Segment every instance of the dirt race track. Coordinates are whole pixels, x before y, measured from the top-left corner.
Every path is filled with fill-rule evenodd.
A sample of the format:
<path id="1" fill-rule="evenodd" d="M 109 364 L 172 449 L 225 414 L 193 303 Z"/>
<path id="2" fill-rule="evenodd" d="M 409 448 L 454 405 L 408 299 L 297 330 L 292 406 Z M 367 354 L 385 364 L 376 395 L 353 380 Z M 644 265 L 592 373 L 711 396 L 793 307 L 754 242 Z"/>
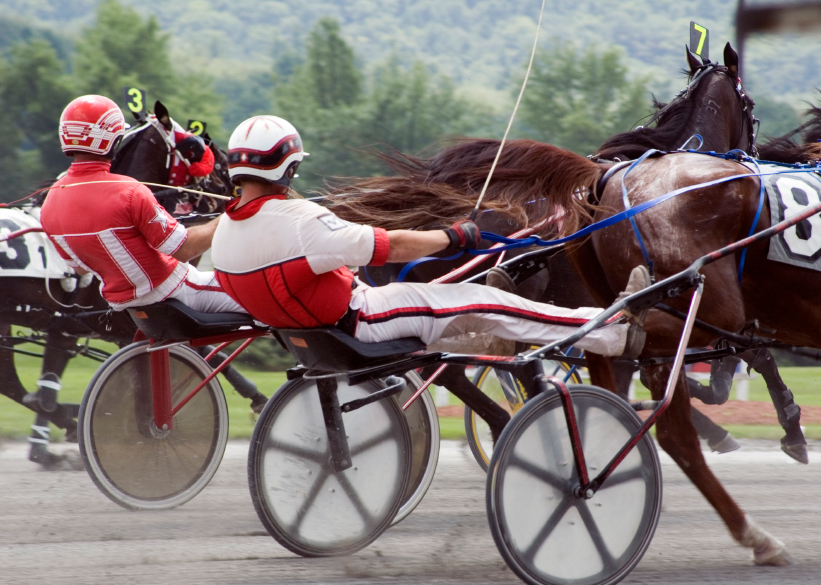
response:
<path id="1" fill-rule="evenodd" d="M 366 549 L 350 557 L 305 560 L 284 550 L 265 532 L 252 507 L 246 481 L 247 442 L 231 442 L 215 479 L 197 498 L 177 510 L 156 513 L 128 512 L 111 502 L 97 490 L 85 472 L 44 472 L 26 460 L 27 444 L 11 443 L 0 444 L 0 583 L 73 584 L 177 583 L 186 584 L 276 583 L 389 584 L 494 584 L 521 583 L 500 558 L 488 529 L 484 503 L 485 477 L 462 442 L 444 442 L 434 486 L 414 513 Z M 643 561 L 623 583 L 699 584 L 703 583 L 762 584 L 821 583 L 821 446 L 813 445 L 810 466 L 801 466 L 780 453 L 775 442 L 745 441 L 743 450 L 727 455 L 709 455 L 710 464 L 741 506 L 765 528 L 786 542 L 796 562 L 788 568 L 763 568 L 752 566 L 749 552 L 735 544 L 713 510 L 667 457 L 662 455 L 664 478 L 664 508 L 655 538 Z"/>

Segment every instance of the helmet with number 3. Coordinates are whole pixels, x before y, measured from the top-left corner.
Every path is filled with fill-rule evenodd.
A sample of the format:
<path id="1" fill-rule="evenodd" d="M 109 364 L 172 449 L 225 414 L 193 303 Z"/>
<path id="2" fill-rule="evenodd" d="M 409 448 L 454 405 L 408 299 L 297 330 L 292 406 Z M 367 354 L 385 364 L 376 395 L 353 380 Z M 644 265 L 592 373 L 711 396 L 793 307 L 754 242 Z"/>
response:
<path id="1" fill-rule="evenodd" d="M 238 184 L 243 178 L 254 179 L 288 187 L 295 176 L 298 165 L 308 153 L 304 153 L 301 139 L 296 129 L 288 121 L 275 116 L 263 115 L 251 118 L 241 123 L 234 131 L 230 138 L 228 154 L 229 174 L 234 184 Z"/>
<path id="2" fill-rule="evenodd" d="M 64 153 L 71 155 L 76 152 L 83 152 L 101 155 L 112 155 L 116 145 L 128 126 L 120 109 L 115 102 L 103 96 L 95 95 L 87 95 L 75 99 L 66 106 L 60 118 L 59 132 L 62 149 Z"/>

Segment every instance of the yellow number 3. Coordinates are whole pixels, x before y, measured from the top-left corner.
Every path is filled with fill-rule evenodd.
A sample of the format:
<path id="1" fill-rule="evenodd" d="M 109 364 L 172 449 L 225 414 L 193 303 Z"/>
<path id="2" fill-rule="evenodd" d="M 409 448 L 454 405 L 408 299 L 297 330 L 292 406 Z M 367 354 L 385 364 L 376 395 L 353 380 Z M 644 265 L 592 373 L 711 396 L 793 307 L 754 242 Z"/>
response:
<path id="1" fill-rule="evenodd" d="M 143 111 L 144 107 L 143 99 L 143 95 L 142 91 L 136 88 L 131 88 L 127 91 L 127 95 L 131 97 L 131 101 L 127 102 L 127 108 L 134 113 L 139 113 Z"/>

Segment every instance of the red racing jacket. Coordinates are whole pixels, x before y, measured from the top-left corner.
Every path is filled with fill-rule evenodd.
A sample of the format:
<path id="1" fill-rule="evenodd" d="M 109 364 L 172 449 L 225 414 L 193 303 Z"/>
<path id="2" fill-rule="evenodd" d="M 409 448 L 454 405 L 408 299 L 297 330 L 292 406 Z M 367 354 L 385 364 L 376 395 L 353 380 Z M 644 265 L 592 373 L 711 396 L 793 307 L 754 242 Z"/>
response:
<path id="1" fill-rule="evenodd" d="M 150 190 L 130 177 L 109 173 L 110 162 L 75 162 L 49 192 L 41 211 L 41 222 L 44 230 L 62 257 L 73 267 L 79 267 L 96 275 L 101 280 L 101 293 L 113 308 L 120 310 L 130 306 L 155 303 L 164 299 L 182 283 L 188 271 L 188 266 L 172 257 L 187 238 L 187 231 L 159 205 Z M 96 181 L 107 182 L 62 188 L 77 183 L 92 183 Z"/>
<path id="2" fill-rule="evenodd" d="M 325 208 L 303 199 L 285 200 L 283 195 L 258 198 L 239 208 L 237 199 L 226 206 L 226 214 L 221 217 L 212 244 L 212 259 L 219 283 L 227 293 L 256 319 L 274 327 L 307 328 L 336 324 L 348 309 L 354 278 L 347 266 L 380 265 L 387 261 L 390 240 L 384 229 L 354 224 L 342 220 Z"/>

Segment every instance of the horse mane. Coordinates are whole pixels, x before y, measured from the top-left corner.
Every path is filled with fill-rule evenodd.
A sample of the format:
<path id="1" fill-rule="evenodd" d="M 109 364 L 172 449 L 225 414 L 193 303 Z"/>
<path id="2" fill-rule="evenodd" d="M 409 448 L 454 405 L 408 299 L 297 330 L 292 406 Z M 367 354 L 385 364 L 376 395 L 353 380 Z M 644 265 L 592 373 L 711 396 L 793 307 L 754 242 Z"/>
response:
<path id="1" fill-rule="evenodd" d="M 339 179 L 339 186 L 325 192 L 331 210 L 344 220 L 392 229 L 402 229 L 424 227 L 443 227 L 471 215 L 500 145 L 499 140 L 462 138 L 451 141 L 448 146 L 428 158 L 414 156 L 395 151 L 383 152 L 371 151 L 397 175 L 390 177 L 355 178 Z M 481 210 L 492 210 L 522 226 L 532 225 L 553 216 L 561 220 L 561 233 L 571 233 L 589 218 L 590 205 L 588 199 L 601 175 L 601 168 L 595 163 L 564 149 L 531 140 L 513 140 L 506 143 L 481 205 Z M 545 233 L 556 227 L 546 226 L 538 232 Z"/>
<path id="2" fill-rule="evenodd" d="M 609 160 L 614 160 L 618 157 L 624 160 L 634 160 L 650 149 L 669 150 L 669 146 L 677 137 L 693 113 L 696 105 L 694 100 L 684 99 L 670 102 L 669 109 L 660 116 L 655 127 L 641 127 L 622 133 L 614 135 L 602 144 L 595 156 L 600 159 Z M 656 112 L 669 105 L 659 102 L 654 96 L 653 103 Z"/>
<path id="3" fill-rule="evenodd" d="M 811 117 L 808 128 L 802 133 L 801 143 L 797 143 L 793 138 L 795 131 L 771 139 L 758 147 L 759 159 L 790 164 L 801 163 L 809 163 L 814 164 L 821 160 L 821 114 L 821 107 L 812 107 L 804 113 Z"/>

